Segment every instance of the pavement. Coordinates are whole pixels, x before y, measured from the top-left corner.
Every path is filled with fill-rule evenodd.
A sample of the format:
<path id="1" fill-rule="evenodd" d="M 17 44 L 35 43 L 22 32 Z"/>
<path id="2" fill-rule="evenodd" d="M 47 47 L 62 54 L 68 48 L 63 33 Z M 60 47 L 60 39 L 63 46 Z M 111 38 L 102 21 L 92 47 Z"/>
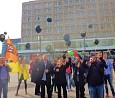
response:
<path id="1" fill-rule="evenodd" d="M 28 91 L 27 89 L 28 93 L 29 94 L 25 95 L 24 83 L 23 80 L 19 91 L 19 95 L 17 96 L 15 96 L 16 91 L 18 83 L 17 72 L 16 74 L 12 74 L 10 75 L 11 77 L 10 84 L 9 82 L 8 94 L 8 98 L 41 98 L 39 96 L 35 96 L 34 93 L 35 84 L 33 84 L 32 81 L 31 83 L 29 78 L 27 82 L 28 86 Z M 75 98 L 75 87 L 74 89 L 73 87 L 71 92 L 68 92 L 68 98 Z M 87 98 L 89 98 L 89 95 L 87 85 L 84 87 L 86 88 L 85 93 Z M 57 94 L 55 93 L 53 93 L 53 98 L 57 98 Z M 114 82 L 114 88 L 115 86 L 115 79 L 114 77 L 113 84 Z M 110 97 L 108 98 L 112 98 L 111 91 L 110 92 Z M 115 78 L 115 73 L 114 76 Z M 45 97 L 47 98 L 47 96 Z"/>

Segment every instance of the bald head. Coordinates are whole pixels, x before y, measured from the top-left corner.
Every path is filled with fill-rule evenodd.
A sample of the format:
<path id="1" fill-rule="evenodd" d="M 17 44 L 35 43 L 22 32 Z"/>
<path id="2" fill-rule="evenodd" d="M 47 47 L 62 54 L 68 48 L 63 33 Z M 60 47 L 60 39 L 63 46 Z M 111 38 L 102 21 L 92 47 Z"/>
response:
<path id="1" fill-rule="evenodd" d="M 106 61 L 108 59 L 108 55 L 106 54 L 104 54 L 103 57 Z"/>
<path id="2" fill-rule="evenodd" d="M 46 61 L 47 63 L 48 57 L 45 53 L 43 56 L 43 60 L 45 63 Z"/>

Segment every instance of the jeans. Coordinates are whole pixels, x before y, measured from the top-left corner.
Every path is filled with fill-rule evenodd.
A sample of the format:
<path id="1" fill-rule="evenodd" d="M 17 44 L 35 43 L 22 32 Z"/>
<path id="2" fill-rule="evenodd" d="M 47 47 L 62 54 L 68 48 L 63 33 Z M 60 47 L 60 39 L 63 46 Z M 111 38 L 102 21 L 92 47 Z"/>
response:
<path id="1" fill-rule="evenodd" d="M 106 94 L 110 93 L 108 91 L 108 87 L 107 82 L 108 80 L 112 93 L 113 97 L 115 94 L 114 89 L 112 81 L 112 77 L 111 74 L 107 74 L 109 75 L 104 75 L 104 79 L 105 85 Z"/>
<path id="2" fill-rule="evenodd" d="M 7 98 L 8 88 L 8 80 L 6 79 L 4 80 L 0 80 L 0 98 L 1 98 L 1 93 L 3 88 L 3 98 Z"/>
<path id="3" fill-rule="evenodd" d="M 66 73 L 66 77 L 67 85 L 67 89 L 71 89 L 71 82 L 70 82 L 72 75 L 71 73 Z"/>
<path id="4" fill-rule="evenodd" d="M 104 98 L 104 84 L 103 84 L 99 86 L 94 86 L 88 85 L 89 92 L 90 96 L 90 98 Z"/>

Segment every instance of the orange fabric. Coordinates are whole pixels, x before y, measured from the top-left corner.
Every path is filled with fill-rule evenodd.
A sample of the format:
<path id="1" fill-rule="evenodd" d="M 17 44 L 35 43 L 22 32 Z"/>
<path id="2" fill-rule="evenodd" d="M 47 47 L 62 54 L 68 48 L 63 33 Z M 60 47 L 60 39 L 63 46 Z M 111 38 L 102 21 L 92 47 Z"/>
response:
<path id="1" fill-rule="evenodd" d="M 6 55 L 5 56 L 6 60 L 10 60 L 14 62 L 17 62 L 18 60 L 18 52 L 14 44 L 13 45 L 11 38 L 10 40 L 8 36 L 8 39 L 6 41 Z"/>

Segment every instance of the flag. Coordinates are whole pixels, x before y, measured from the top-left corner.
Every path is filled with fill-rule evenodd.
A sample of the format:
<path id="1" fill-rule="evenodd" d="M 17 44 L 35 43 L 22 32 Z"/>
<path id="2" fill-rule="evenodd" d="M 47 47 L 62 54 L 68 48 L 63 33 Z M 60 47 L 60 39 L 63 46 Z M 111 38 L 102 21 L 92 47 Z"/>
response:
<path id="1" fill-rule="evenodd" d="M 72 50 L 67 52 L 72 56 L 76 56 L 77 58 L 78 54 L 78 51 L 76 50 Z"/>
<path id="2" fill-rule="evenodd" d="M 15 73 L 19 72 L 20 68 L 19 66 L 19 62 L 8 62 L 10 63 L 6 63 L 8 64 L 12 71 L 9 73 Z"/>
<path id="3" fill-rule="evenodd" d="M 6 52 L 5 56 L 6 60 L 11 60 L 13 62 L 17 62 L 18 60 L 18 52 L 14 44 L 13 45 L 11 38 L 10 40 L 8 36 L 8 39 L 6 41 Z"/>

